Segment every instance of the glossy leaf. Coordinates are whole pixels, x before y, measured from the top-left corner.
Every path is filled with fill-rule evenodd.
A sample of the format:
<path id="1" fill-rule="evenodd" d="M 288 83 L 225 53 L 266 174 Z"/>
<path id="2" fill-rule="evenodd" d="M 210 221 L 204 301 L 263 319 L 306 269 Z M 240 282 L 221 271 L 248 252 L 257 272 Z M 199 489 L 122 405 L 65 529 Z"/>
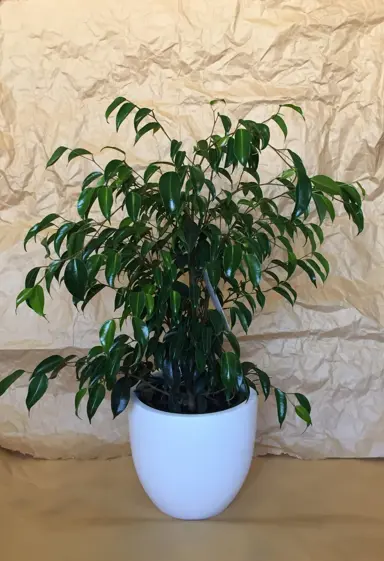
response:
<path id="1" fill-rule="evenodd" d="M 142 199 L 139 193 L 132 191 L 126 195 L 126 204 L 129 217 L 135 222 L 137 220 L 140 213 L 141 206 L 142 202 Z"/>
<path id="2" fill-rule="evenodd" d="M 181 297 L 179 292 L 173 290 L 170 294 L 170 302 L 171 312 L 173 316 L 177 318 L 181 303 Z"/>
<path id="3" fill-rule="evenodd" d="M 300 114 L 303 118 L 305 120 L 304 114 L 302 110 L 299 106 L 291 104 L 284 104 L 280 106 L 283 107 L 285 107 L 293 109 L 295 111 Z"/>
<path id="4" fill-rule="evenodd" d="M 241 368 L 238 356 L 232 352 L 223 352 L 221 356 L 220 367 L 220 373 L 222 382 L 224 386 L 227 390 L 231 390 L 235 387 L 238 374 L 241 372 Z"/>
<path id="5" fill-rule="evenodd" d="M 105 352 L 108 353 L 113 343 L 115 335 L 116 329 L 116 325 L 114 320 L 107 320 L 101 327 L 99 332 L 99 336 L 100 342 Z"/>
<path id="6" fill-rule="evenodd" d="M 35 267 L 29 271 L 26 277 L 25 282 L 25 288 L 31 288 L 35 285 L 40 269 L 40 267 Z"/>
<path id="7" fill-rule="evenodd" d="M 258 258 L 254 255 L 250 254 L 246 254 L 244 257 L 248 268 L 249 277 L 252 284 L 255 288 L 260 284 L 261 278 L 261 264 Z"/>
<path id="8" fill-rule="evenodd" d="M 75 414 L 79 419 L 79 408 L 82 400 L 86 394 L 87 392 L 87 388 L 80 388 L 75 395 Z"/>
<path id="9" fill-rule="evenodd" d="M 152 131 L 154 135 L 155 133 L 159 131 L 161 127 L 158 123 L 154 122 L 144 125 L 139 131 L 138 129 L 137 133 L 135 137 L 135 144 L 141 139 L 143 135 L 151 131 Z"/>
<path id="10" fill-rule="evenodd" d="M 92 386 L 89 390 L 89 396 L 87 404 L 87 414 L 90 424 L 91 421 L 105 397 L 106 391 L 104 385 L 99 383 Z"/>
<path id="11" fill-rule="evenodd" d="M 98 188 L 98 200 L 100 209 L 104 217 L 109 221 L 111 217 L 111 211 L 113 202 L 113 198 L 112 189 L 106 186 L 102 186 Z"/>
<path id="12" fill-rule="evenodd" d="M 276 401 L 278 418 L 280 426 L 281 427 L 285 419 L 287 411 L 287 398 L 285 392 L 277 388 L 275 388 L 274 392 Z"/>
<path id="13" fill-rule="evenodd" d="M 303 406 L 300 405 L 295 407 L 295 411 L 297 416 L 306 422 L 307 426 L 313 425 L 312 424 L 312 422 L 310 414 Z"/>
<path id="14" fill-rule="evenodd" d="M 51 166 L 57 162 L 61 157 L 68 149 L 68 148 L 64 146 L 61 146 L 57 148 L 49 159 L 46 165 L 46 169 L 47 168 Z"/>
<path id="15" fill-rule="evenodd" d="M 65 360 L 62 356 L 58 355 L 51 355 L 39 363 L 35 368 L 32 374 L 32 377 L 37 376 L 44 374 L 48 374 L 54 371 L 58 367 L 64 363 L 65 365 Z"/>
<path id="16" fill-rule="evenodd" d="M 147 108 L 142 108 L 138 110 L 134 118 L 134 127 L 136 132 L 138 131 L 138 127 L 142 120 L 151 113 L 151 109 Z"/>
<path id="17" fill-rule="evenodd" d="M 224 128 L 225 134 L 227 134 L 229 133 L 232 126 L 232 124 L 230 118 L 224 115 L 222 115 L 220 114 L 219 116 L 221 120 L 222 124 Z"/>
<path id="18" fill-rule="evenodd" d="M 198 190 L 200 190 L 203 186 L 205 181 L 205 177 L 203 172 L 201 168 L 199 166 L 193 165 L 194 166 L 189 166 L 189 171 L 191 180 L 194 187 Z"/>
<path id="19" fill-rule="evenodd" d="M 273 289 L 274 291 L 282 296 L 293 306 L 295 302 L 291 294 L 286 289 L 281 286 L 277 286 L 273 287 Z"/>
<path id="20" fill-rule="evenodd" d="M 73 296 L 79 300 L 83 300 L 84 298 L 87 287 L 88 275 L 86 267 L 83 261 L 79 259 L 73 259 L 68 262 L 64 274 L 64 281 L 67 289 Z"/>
<path id="21" fill-rule="evenodd" d="M 118 132 L 121 126 L 124 121 L 133 110 L 135 107 L 134 103 L 129 102 L 125 102 L 120 108 L 116 116 L 116 131 Z"/>
<path id="22" fill-rule="evenodd" d="M 325 278 L 327 278 L 329 274 L 330 270 L 329 262 L 327 260 L 323 255 L 317 252 L 314 252 L 314 257 L 320 262 L 323 267 L 325 271 Z"/>
<path id="23" fill-rule="evenodd" d="M 297 173 L 297 179 L 295 201 L 295 207 L 292 216 L 295 218 L 297 218 L 307 211 L 312 197 L 312 185 L 301 159 L 297 154 L 290 150 L 288 150 L 291 157 Z"/>
<path id="24" fill-rule="evenodd" d="M 158 165 L 154 164 L 150 164 L 147 168 L 144 173 L 144 182 L 147 183 L 149 182 L 151 178 L 160 168 Z"/>
<path id="25" fill-rule="evenodd" d="M 9 375 L 0 380 L 0 396 L 1 396 L 8 390 L 10 386 L 22 376 L 25 372 L 25 370 L 20 369 L 15 371 Z"/>
<path id="26" fill-rule="evenodd" d="M 178 211 L 180 204 L 181 185 L 179 177 L 177 173 L 173 172 L 165 172 L 161 177 L 159 183 L 159 188 L 163 203 L 167 211 L 171 213 L 174 213 Z"/>
<path id="27" fill-rule="evenodd" d="M 108 123 L 108 119 L 112 112 L 120 105 L 127 100 L 125 99 L 127 98 L 120 96 L 116 98 L 115 98 L 113 102 L 108 106 L 106 111 L 105 114 L 105 118 Z"/>
<path id="28" fill-rule="evenodd" d="M 81 309 L 83 311 L 88 304 L 99 292 L 105 288 L 105 285 L 101 284 L 95 284 L 88 290 L 85 296 Z"/>
<path id="29" fill-rule="evenodd" d="M 242 256 L 242 250 L 240 245 L 235 244 L 233 245 L 228 245 L 225 250 L 223 256 L 223 266 L 225 275 L 229 277 L 233 277 L 239 268 L 241 262 Z"/>
<path id="30" fill-rule="evenodd" d="M 60 256 L 60 250 L 63 242 L 69 233 L 74 229 L 75 225 L 75 224 L 71 222 L 67 222 L 60 226 L 56 233 L 54 243 L 54 248 L 58 256 Z"/>
<path id="31" fill-rule="evenodd" d="M 26 399 L 26 405 L 29 412 L 33 406 L 41 399 L 47 390 L 48 386 L 48 379 L 45 374 L 41 374 L 32 378 L 29 384 L 28 391 Z"/>
<path id="32" fill-rule="evenodd" d="M 299 259 L 297 262 L 298 266 L 304 271 L 305 271 L 312 283 L 313 283 L 316 288 L 317 286 L 317 281 L 316 276 L 312 268 L 303 260 Z"/>
<path id="33" fill-rule="evenodd" d="M 306 396 L 300 393 L 295 393 L 295 396 L 301 406 L 309 413 L 311 412 L 311 406 Z"/>
<path id="34" fill-rule="evenodd" d="M 232 348 L 238 357 L 240 357 L 240 346 L 237 339 L 233 333 L 229 331 L 225 331 L 224 333 L 230 344 L 231 344 Z"/>
<path id="35" fill-rule="evenodd" d="M 129 296 L 129 302 L 131 313 L 134 316 L 140 317 L 143 312 L 144 308 L 146 304 L 146 299 L 145 294 L 141 291 L 139 292 L 131 292 Z"/>
<path id="36" fill-rule="evenodd" d="M 109 162 L 108 163 L 105 168 L 104 173 L 105 182 L 108 183 L 112 178 L 116 177 L 116 176 L 118 172 L 121 168 L 125 169 L 123 161 L 118 159 L 114 159 Z"/>
<path id="37" fill-rule="evenodd" d="M 97 197 L 97 190 L 93 188 L 85 188 L 81 193 L 78 199 L 77 203 L 77 207 L 78 213 L 81 218 L 87 218 L 90 210 Z M 67 224 L 62 225 L 67 227 Z"/>
<path id="38" fill-rule="evenodd" d="M 92 154 L 89 150 L 81 148 L 77 148 L 73 150 L 72 150 L 68 156 L 68 163 L 72 161 L 74 159 L 81 156 L 90 155 L 92 156 Z"/>
<path id="39" fill-rule="evenodd" d="M 277 115 L 273 115 L 272 118 L 276 123 L 279 127 L 283 133 L 285 138 L 287 137 L 288 131 L 287 126 L 284 120 L 280 115 L 276 114 Z"/>
<path id="40" fill-rule="evenodd" d="M 149 331 L 148 327 L 144 321 L 137 317 L 133 317 L 132 320 L 132 324 L 134 332 L 134 336 L 136 340 L 143 348 L 148 343 L 149 335 Z"/>
<path id="41" fill-rule="evenodd" d="M 114 418 L 121 414 L 127 407 L 130 399 L 130 395 L 131 387 L 128 380 L 124 377 L 117 380 L 112 390 L 111 397 L 111 408 Z"/>
<path id="42" fill-rule="evenodd" d="M 234 153 L 239 162 L 244 166 L 246 165 L 250 155 L 251 151 L 251 136 L 248 130 L 240 128 L 236 131 L 234 141 Z"/>

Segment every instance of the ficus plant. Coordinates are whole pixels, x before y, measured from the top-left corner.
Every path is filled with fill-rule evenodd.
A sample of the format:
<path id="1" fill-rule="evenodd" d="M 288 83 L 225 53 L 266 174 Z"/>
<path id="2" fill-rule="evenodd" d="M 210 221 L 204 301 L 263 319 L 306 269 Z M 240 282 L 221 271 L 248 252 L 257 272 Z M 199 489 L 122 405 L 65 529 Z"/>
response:
<path id="1" fill-rule="evenodd" d="M 276 399 L 278 422 L 282 424 L 286 416 L 288 401 L 307 425 L 311 424 L 311 405 L 302 393 L 289 394 L 272 385 L 269 376 L 254 363 L 241 360 L 240 343 L 232 330 L 236 324 L 247 334 L 254 315 L 263 310 L 268 294 L 275 292 L 294 306 L 297 296 L 291 280 L 296 271 L 302 271 L 314 285 L 326 281 L 330 265 L 319 249 L 324 239 L 322 225 L 326 219 L 335 220 L 335 205 L 342 205 L 359 232 L 363 231 L 362 188 L 321 175 L 309 176 L 300 156 L 289 149 L 277 147 L 271 143 L 271 130 L 286 137 L 288 131 L 283 112 L 292 110 L 304 118 L 301 108 L 291 104 L 280 105 L 276 113 L 262 123 L 242 118 L 235 123 L 217 107 L 226 107 L 222 100 L 212 100 L 212 131 L 187 151 L 181 141 L 171 138 L 152 110 L 118 96 L 104 114 L 107 120 L 114 114 L 117 131 L 133 117 L 136 143 L 149 133 L 163 133 L 169 142 L 169 152 L 164 161 L 154 161 L 140 171 L 131 166 L 121 148 L 106 146 L 118 155 L 101 168 L 92 153 L 85 149 L 60 146 L 48 160 L 48 168 L 66 155 L 69 163 L 80 156 L 94 163 L 95 169 L 85 177 L 77 202 L 78 221 L 68 220 L 55 213 L 49 214 L 28 231 L 23 246 L 39 235 L 46 252 L 46 265 L 32 269 L 26 276 L 25 287 L 18 295 L 16 305 L 26 304 L 39 315 L 44 317 L 45 294 L 50 294 L 52 282 L 63 283 L 71 295 L 75 306 L 83 311 L 96 295 L 102 292 L 114 291 L 114 309 L 100 328 L 99 341 L 84 357 L 51 355 L 38 364 L 31 374 L 19 369 L 0 381 L 0 396 L 22 375 L 30 374 L 26 405 L 30 411 L 65 366 L 74 367 L 79 387 L 75 397 L 76 415 L 83 399 L 87 399 L 87 414 L 90 422 L 108 392 L 114 417 L 127 407 L 133 385 L 143 402 L 159 410 L 189 414 L 216 412 L 236 406 L 248 398 L 251 387 L 267 399 L 272 393 Z M 268 153 L 281 163 L 282 171 L 270 180 L 259 175 L 259 162 Z"/>

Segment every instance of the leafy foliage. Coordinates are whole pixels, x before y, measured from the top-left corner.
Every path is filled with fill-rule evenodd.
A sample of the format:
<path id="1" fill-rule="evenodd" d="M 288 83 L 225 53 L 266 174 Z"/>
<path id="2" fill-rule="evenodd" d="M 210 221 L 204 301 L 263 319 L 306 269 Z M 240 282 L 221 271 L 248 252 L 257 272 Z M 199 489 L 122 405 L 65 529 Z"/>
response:
<path id="1" fill-rule="evenodd" d="M 311 407 L 306 397 L 299 393 L 288 394 L 272 385 L 269 376 L 255 364 L 241 361 L 239 340 L 231 330 L 237 323 L 247 333 L 255 313 L 262 311 L 268 294 L 280 295 L 292 306 L 298 296 L 291 282 L 294 272 L 305 274 L 314 285 L 325 281 L 329 273 L 329 263 L 319 249 L 324 239 L 322 225 L 327 218 L 335 219 L 335 203 L 342 205 L 360 233 L 364 226 L 361 194 L 355 186 L 321 175 L 310 177 L 299 155 L 288 149 L 280 149 L 271 144 L 271 131 L 288 136 L 288 128 L 281 110 L 290 109 L 305 117 L 298 106 L 286 103 L 264 123 L 242 118 L 235 124 L 216 108 L 223 100 L 212 100 L 213 126 L 210 135 L 196 142 L 191 153 L 187 153 L 181 141 L 170 138 L 150 108 L 142 108 L 123 97 L 117 97 L 104 113 L 108 121 L 114 114 L 117 131 L 133 117 L 136 143 L 148 134 L 164 133 L 169 141 L 169 157 L 164 161 L 151 163 L 140 173 L 129 164 L 120 148 L 106 146 L 120 156 L 109 161 L 105 169 L 92 171 L 83 181 L 77 204 L 79 221 L 70 221 L 51 213 L 28 231 L 23 244 L 44 235 L 41 242 L 47 252 L 48 264 L 28 272 L 24 288 L 17 297 L 17 307 L 24 303 L 44 317 L 44 287 L 49 294 L 52 282 L 62 282 L 82 311 L 97 294 L 105 289 L 115 291 L 115 313 L 100 327 L 100 342 L 83 357 L 50 356 L 37 366 L 30 378 L 27 400 L 28 410 L 45 394 L 49 382 L 66 366 L 74 366 L 79 387 L 75 400 L 76 415 L 83 399 L 87 397 L 87 417 L 91 420 L 109 391 L 113 416 L 119 415 L 128 405 L 131 387 L 135 385 L 143 401 L 159 409 L 173 412 L 202 413 L 230 408 L 247 399 L 251 387 L 267 398 L 274 394 L 280 426 L 284 422 L 289 402 L 303 421 L 311 425 Z M 275 177 L 263 183 L 258 172 L 260 160 L 268 150 L 281 161 L 283 170 Z M 67 153 L 69 162 L 80 156 L 97 163 L 89 150 L 60 146 L 46 164 L 51 166 Z M 25 372 L 18 369 L 0 382 L 0 396 Z M 132 321 L 133 338 L 123 333 L 127 321 Z"/>

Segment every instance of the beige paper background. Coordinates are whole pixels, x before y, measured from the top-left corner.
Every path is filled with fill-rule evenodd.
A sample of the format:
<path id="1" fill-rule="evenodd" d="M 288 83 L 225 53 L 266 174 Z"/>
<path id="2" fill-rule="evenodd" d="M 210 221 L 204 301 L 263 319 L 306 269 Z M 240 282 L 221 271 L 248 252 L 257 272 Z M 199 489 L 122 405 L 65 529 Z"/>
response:
<path id="1" fill-rule="evenodd" d="M 306 127 L 298 116 L 287 113 L 292 148 L 302 155 L 310 173 L 327 173 L 343 179 L 363 181 L 367 191 L 365 232 L 358 238 L 344 215 L 329 230 L 324 249 L 333 269 L 325 288 L 314 289 L 302 274 L 295 279 L 299 299 L 294 311 L 279 298 L 270 299 L 266 312 L 255 320 L 249 335 L 240 337 L 244 355 L 258 362 L 284 390 L 305 392 L 312 401 L 314 426 L 303 435 L 303 425 L 290 416 L 282 432 L 278 429 L 273 401 L 260 408 L 258 452 L 287 453 L 305 458 L 338 457 L 374 457 L 384 455 L 383 322 L 384 247 L 382 179 L 384 4 L 379 0 L 210 0 L 142 0 L 138 2 L 118 0 L 91 0 L 56 2 L 49 0 L 0 1 L 1 62 L 0 66 L 0 376 L 20 366 L 29 368 L 54 349 L 86 348 L 96 343 L 99 324 L 110 316 L 108 298 L 90 306 L 85 316 L 77 315 L 64 291 L 47 305 L 49 323 L 37 318 L 26 307 L 15 316 L 13 303 L 29 268 L 42 262 L 43 254 L 33 243 L 25 255 L 20 242 L 27 228 L 51 211 L 73 216 L 81 178 L 92 169 L 87 163 L 76 161 L 67 167 L 63 161 L 51 171 L 45 171 L 45 160 L 59 144 L 84 147 L 96 152 L 103 146 L 112 143 L 125 149 L 131 162 L 139 166 L 163 153 L 164 147 L 159 137 L 132 150 L 132 134 L 126 125 L 118 136 L 102 117 L 107 104 L 118 95 L 124 95 L 143 106 L 153 106 L 174 137 L 205 135 L 210 114 L 207 99 L 225 97 L 230 115 L 264 118 L 280 103 L 295 102 L 302 106 L 307 117 Z M 64 375 L 28 418 L 24 405 L 26 380 L 0 400 L 0 445 L 41 457 L 108 457 L 128 453 L 126 418 L 113 422 L 106 403 L 92 426 L 73 417 L 74 382 Z M 261 170 L 267 175 L 275 165 L 272 154 Z"/>

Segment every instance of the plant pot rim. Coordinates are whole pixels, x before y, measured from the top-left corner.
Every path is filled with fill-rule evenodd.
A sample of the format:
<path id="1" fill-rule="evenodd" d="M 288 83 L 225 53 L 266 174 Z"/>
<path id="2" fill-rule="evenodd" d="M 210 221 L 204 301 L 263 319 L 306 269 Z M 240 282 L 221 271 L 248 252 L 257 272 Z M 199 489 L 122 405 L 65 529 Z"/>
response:
<path id="1" fill-rule="evenodd" d="M 141 401 L 141 400 L 137 394 L 135 389 L 133 389 L 131 397 L 131 401 L 137 406 L 143 409 L 152 414 L 166 416 L 183 418 L 184 419 L 188 419 L 208 417 L 229 414 L 232 412 L 237 411 L 239 408 L 244 407 L 250 402 L 257 400 L 258 395 L 254 389 L 250 387 L 250 394 L 248 400 L 242 402 L 234 407 L 224 410 L 215 412 L 190 414 L 188 413 L 176 413 L 164 411 L 155 408 L 148 405 Z"/>

